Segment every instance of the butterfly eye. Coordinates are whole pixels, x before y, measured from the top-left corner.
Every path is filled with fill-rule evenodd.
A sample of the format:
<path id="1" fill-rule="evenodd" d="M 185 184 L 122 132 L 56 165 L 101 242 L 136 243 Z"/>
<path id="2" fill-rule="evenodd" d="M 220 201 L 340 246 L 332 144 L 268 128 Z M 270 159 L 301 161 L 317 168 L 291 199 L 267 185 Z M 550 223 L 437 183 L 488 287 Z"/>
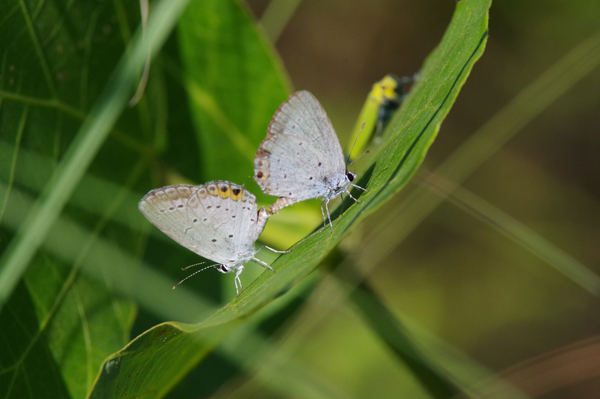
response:
<path id="1" fill-rule="evenodd" d="M 348 171 L 346 171 L 346 175 L 347 179 L 351 182 L 355 179 L 356 175 L 355 173 Z"/>
<path id="2" fill-rule="evenodd" d="M 221 265 L 220 270 L 220 271 L 224 273 L 228 273 L 229 271 L 229 270 L 225 265 Z"/>

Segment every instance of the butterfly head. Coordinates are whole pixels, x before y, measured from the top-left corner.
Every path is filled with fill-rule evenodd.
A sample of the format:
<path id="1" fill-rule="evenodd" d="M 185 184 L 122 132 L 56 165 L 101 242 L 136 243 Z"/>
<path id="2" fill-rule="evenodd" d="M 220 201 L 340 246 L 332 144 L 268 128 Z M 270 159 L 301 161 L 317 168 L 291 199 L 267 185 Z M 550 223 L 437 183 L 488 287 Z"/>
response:
<path id="1" fill-rule="evenodd" d="M 356 174 L 350 171 L 346 170 L 345 176 L 346 174 L 346 178 L 349 182 L 353 182 L 356 177 Z"/>
<path id="2" fill-rule="evenodd" d="M 223 264 L 222 264 L 216 269 L 219 271 L 223 273 L 228 273 L 232 271 L 232 270 L 225 265 Z"/>

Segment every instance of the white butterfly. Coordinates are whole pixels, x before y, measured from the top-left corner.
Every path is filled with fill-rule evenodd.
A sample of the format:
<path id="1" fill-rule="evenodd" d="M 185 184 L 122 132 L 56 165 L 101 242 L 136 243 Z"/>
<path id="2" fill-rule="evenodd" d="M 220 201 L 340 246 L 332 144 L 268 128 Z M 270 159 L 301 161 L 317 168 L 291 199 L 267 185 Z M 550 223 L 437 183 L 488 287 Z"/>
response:
<path id="1" fill-rule="evenodd" d="M 326 113 L 316 98 L 307 91 L 300 91 L 290 96 L 289 100 L 283 103 L 275 113 L 268 128 L 266 137 L 260 145 L 254 161 L 255 171 L 254 179 L 265 193 L 280 197 L 271 208 L 271 212 L 276 213 L 279 209 L 297 202 L 314 198 L 324 199 L 321 207 L 324 221 L 332 226 L 328 205 L 330 201 L 345 192 L 356 201 L 349 191 L 350 186 L 366 191 L 352 182 L 357 175 L 347 170 L 342 150 L 336 133 Z M 327 215 L 326 220 L 323 204 Z"/>
<path id="2" fill-rule="evenodd" d="M 257 211 L 256 197 L 242 186 L 225 181 L 212 181 L 200 186 L 184 185 L 172 185 L 153 190 L 146 194 L 138 204 L 138 208 L 149 221 L 178 243 L 201 256 L 218 263 L 211 266 L 223 273 L 235 272 L 235 285 L 238 296 L 242 289 L 241 281 L 239 277 L 243 270 L 243 263 L 253 261 L 273 271 L 269 265 L 253 256 L 260 250 L 254 250 L 254 244 L 263 230 L 270 214 L 264 207 Z M 282 251 L 277 251 L 265 246 L 275 252 L 282 253 Z"/>

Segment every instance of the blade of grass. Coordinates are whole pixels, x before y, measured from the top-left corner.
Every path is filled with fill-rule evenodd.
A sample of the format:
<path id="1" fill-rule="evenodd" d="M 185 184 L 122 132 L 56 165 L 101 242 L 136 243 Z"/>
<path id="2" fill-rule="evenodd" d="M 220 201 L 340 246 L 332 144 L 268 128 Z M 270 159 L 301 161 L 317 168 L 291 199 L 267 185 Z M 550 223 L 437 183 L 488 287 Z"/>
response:
<path id="1" fill-rule="evenodd" d="M 440 399 L 450 398 L 462 392 L 452 380 L 450 376 L 421 352 L 407 330 L 378 297 L 375 291 L 359 275 L 348 259 L 343 270 L 336 274 L 340 281 L 352 287 L 350 298 L 360 314 L 368 324 L 379 339 L 381 339 L 396 356 L 404 364 L 410 369 L 425 391 L 429 392 L 432 397 Z"/>
<path id="2" fill-rule="evenodd" d="M 65 154 L 51 179 L 16 235 L 2 256 L 0 272 L 0 309 L 9 296 L 53 224 L 70 197 L 75 187 L 86 171 L 129 99 L 133 87 L 138 78 L 138 72 L 144 64 L 147 56 L 159 48 L 173 28 L 187 1 L 183 0 L 161 0 L 155 7 L 155 12 L 149 21 L 147 37 L 137 35 L 133 42 L 133 49 L 130 56 L 124 56 L 115 70 L 113 77 L 80 129 L 76 137 Z"/>
<path id="3" fill-rule="evenodd" d="M 584 265 L 556 246 L 535 232 L 491 204 L 466 189 L 459 186 L 440 176 L 430 172 L 423 172 L 420 183 L 433 192 L 449 201 L 473 216 L 477 218 L 526 249 L 550 265 L 583 288 L 593 294 L 600 295 L 600 277 Z"/>

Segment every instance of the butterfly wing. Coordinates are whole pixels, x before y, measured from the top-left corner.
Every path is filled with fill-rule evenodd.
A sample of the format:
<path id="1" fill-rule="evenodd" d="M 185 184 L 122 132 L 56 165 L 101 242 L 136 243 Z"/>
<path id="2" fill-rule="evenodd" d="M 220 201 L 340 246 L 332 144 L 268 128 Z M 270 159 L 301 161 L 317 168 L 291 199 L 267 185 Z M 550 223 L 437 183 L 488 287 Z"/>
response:
<path id="1" fill-rule="evenodd" d="M 223 181 L 215 181 L 206 184 L 192 196 L 188 202 L 188 212 L 192 221 L 201 224 L 201 229 L 211 234 L 209 238 L 211 245 L 217 246 L 216 251 L 221 257 L 220 263 L 228 264 L 234 264 L 241 258 L 247 257 L 249 253 L 253 253 L 252 248 L 265 226 L 268 216 L 264 213 L 258 214 L 256 197 L 241 186 Z"/>
<path id="2" fill-rule="evenodd" d="M 149 221 L 178 243 L 203 257 L 221 264 L 236 264 L 241 256 L 246 255 L 264 228 L 266 217 L 259 217 L 255 197 L 241 186 L 222 181 L 213 181 L 200 186 L 180 185 L 169 186 L 150 191 L 140 202 L 138 206 L 140 210 Z"/>
<path id="3" fill-rule="evenodd" d="M 300 91 L 290 96 L 289 100 L 283 103 L 276 112 L 269 126 L 266 139 L 260 145 L 255 158 L 255 180 L 266 194 L 289 198 L 299 201 L 312 198 L 324 197 L 332 188 L 340 186 L 345 180 L 345 163 L 343 153 L 335 131 L 323 108 L 314 96 L 307 91 Z"/>

